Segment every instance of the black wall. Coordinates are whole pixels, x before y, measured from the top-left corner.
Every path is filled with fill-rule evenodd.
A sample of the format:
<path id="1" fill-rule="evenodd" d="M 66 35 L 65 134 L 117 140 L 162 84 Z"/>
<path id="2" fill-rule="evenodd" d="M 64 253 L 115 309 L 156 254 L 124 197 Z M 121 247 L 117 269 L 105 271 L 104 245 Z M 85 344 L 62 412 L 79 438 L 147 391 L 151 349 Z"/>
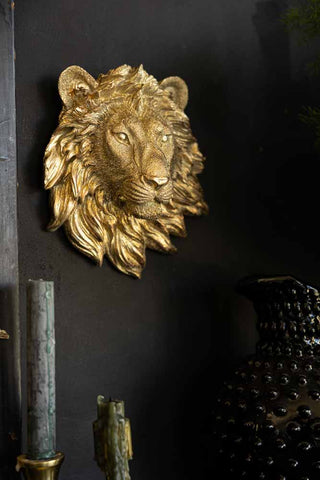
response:
<path id="1" fill-rule="evenodd" d="M 304 64 L 312 54 L 289 37 L 279 19 L 289 2 L 282 0 L 131 0 L 30 0 L 16 2 L 16 55 L 18 136 L 21 315 L 23 326 L 25 321 L 25 285 L 28 278 L 54 279 L 56 298 L 58 447 L 67 454 L 61 480 L 98 479 L 102 477 L 93 461 L 92 422 L 96 415 L 96 395 L 101 394 L 125 400 L 127 413 L 132 422 L 135 458 L 131 465 L 132 480 L 204 478 L 208 467 L 208 424 L 216 388 L 240 357 L 254 350 L 256 337 L 253 312 L 249 304 L 235 295 L 233 285 L 243 276 L 256 273 L 292 273 L 310 282 L 320 283 L 320 240 L 318 232 L 318 158 L 313 152 L 313 134 L 296 118 L 302 106 L 319 102 L 316 79 L 307 78 Z M 172 257 L 149 252 L 147 266 L 141 281 L 127 277 L 112 268 L 107 262 L 100 269 L 69 245 L 62 231 L 47 233 L 45 229 L 49 219 L 48 195 L 43 189 L 42 157 L 46 145 L 57 123 L 60 105 L 57 89 L 57 76 L 67 66 L 76 63 L 95 75 L 122 64 L 141 64 L 158 79 L 179 74 L 190 87 L 190 102 L 187 109 L 194 132 L 207 159 L 206 167 L 201 179 L 211 211 L 208 217 L 187 219 L 188 238 L 175 240 L 179 253 Z"/>

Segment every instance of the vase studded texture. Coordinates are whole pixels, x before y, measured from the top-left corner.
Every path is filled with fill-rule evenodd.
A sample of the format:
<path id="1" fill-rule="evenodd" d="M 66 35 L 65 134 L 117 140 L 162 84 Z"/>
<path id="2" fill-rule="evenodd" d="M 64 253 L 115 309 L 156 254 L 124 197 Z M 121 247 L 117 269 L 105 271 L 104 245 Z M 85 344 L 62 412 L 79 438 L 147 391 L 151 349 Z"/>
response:
<path id="1" fill-rule="evenodd" d="M 260 480 L 312 480 L 320 478 L 320 295 L 318 290 L 290 276 L 248 279 L 240 283 L 239 291 L 253 301 L 258 318 L 257 325 L 260 336 L 257 346 L 256 354 L 252 356 L 237 369 L 231 379 L 225 383 L 218 397 L 214 412 L 214 435 L 215 471 L 223 474 L 220 478 Z"/>

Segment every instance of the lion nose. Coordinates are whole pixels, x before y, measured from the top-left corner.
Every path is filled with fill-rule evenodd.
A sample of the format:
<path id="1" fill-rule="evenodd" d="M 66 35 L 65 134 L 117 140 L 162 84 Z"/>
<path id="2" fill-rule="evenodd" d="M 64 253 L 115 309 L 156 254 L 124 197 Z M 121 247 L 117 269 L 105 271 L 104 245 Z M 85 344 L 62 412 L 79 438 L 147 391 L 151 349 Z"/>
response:
<path id="1" fill-rule="evenodd" d="M 146 182 L 157 188 L 161 186 L 165 185 L 168 183 L 169 179 L 168 177 L 163 177 L 149 176 L 145 176 L 143 177 Z"/>

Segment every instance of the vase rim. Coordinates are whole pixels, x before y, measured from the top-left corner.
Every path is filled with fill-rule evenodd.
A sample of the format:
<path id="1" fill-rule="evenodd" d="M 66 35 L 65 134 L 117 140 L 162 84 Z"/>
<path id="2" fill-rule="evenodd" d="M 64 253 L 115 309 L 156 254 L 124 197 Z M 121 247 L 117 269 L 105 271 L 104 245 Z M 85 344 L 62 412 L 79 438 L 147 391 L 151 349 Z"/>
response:
<path id="1" fill-rule="evenodd" d="M 286 283 L 290 283 L 293 285 L 314 291 L 315 292 L 319 292 L 320 288 L 309 284 L 298 278 L 292 275 L 288 274 L 279 274 L 275 275 L 254 275 L 245 277 L 239 281 L 236 287 L 237 292 L 246 296 L 250 295 L 251 287 L 257 288 L 258 284 L 262 286 L 274 284 L 277 285 Z"/>

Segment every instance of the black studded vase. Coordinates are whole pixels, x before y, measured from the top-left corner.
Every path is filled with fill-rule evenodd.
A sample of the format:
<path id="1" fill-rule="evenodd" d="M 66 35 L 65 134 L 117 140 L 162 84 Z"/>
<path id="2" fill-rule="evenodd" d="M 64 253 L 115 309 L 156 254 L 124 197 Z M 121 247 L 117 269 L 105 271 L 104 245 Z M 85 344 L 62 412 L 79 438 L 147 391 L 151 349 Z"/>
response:
<path id="1" fill-rule="evenodd" d="M 214 413 L 214 438 L 215 470 L 222 475 L 216 478 L 288 480 L 320 480 L 320 295 L 317 289 L 305 284 L 290 276 L 249 279 L 240 284 L 239 291 L 244 294 L 253 301 L 258 317 L 258 329 L 260 336 L 256 353 L 236 371 L 230 381 L 226 382 L 219 396 Z"/>

